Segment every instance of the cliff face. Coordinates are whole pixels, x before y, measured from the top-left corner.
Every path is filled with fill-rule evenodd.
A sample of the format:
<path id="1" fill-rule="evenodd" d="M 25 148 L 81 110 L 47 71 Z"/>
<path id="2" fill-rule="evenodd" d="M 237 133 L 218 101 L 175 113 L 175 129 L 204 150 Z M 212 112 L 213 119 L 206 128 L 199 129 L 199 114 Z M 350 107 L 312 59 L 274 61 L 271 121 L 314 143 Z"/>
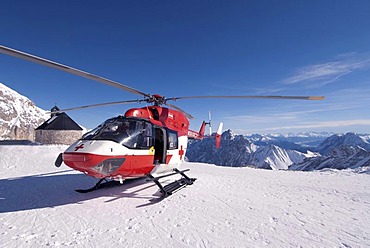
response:
<path id="1" fill-rule="evenodd" d="M 0 140 L 34 140 L 34 129 L 46 120 L 49 116 L 46 111 L 39 108 L 30 100 L 26 97 L 20 94 L 1 83 L 0 84 Z"/>

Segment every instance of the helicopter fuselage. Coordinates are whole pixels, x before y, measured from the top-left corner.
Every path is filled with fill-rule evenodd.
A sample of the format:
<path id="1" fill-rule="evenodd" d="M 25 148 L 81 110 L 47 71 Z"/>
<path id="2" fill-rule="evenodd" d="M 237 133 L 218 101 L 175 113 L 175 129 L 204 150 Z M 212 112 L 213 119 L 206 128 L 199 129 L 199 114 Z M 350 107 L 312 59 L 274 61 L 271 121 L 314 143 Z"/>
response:
<path id="1" fill-rule="evenodd" d="M 124 116 L 115 117 L 107 120 L 96 128 L 87 133 L 80 139 L 71 145 L 63 154 L 63 160 L 66 165 L 74 169 L 96 178 L 104 178 L 121 179 L 142 177 L 148 174 L 155 174 L 168 172 L 178 167 L 180 163 L 184 160 L 187 147 L 188 135 L 192 138 L 196 133 L 198 138 L 202 138 L 204 134 L 189 130 L 189 121 L 181 112 L 159 106 L 152 106 L 148 107 L 129 109 Z"/>

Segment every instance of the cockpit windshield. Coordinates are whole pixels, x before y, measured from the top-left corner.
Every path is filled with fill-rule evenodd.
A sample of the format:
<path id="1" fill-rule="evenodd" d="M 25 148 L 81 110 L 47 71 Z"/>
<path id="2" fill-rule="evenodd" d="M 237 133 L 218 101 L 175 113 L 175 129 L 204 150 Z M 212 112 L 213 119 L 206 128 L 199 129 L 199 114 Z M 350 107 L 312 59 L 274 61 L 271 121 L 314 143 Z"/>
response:
<path id="1" fill-rule="evenodd" d="M 143 120 L 124 118 L 126 117 L 117 117 L 109 119 L 100 125 L 96 128 L 85 134 L 82 138 L 84 140 L 110 140 L 116 142 L 125 146 L 129 148 L 140 149 L 150 148 L 152 146 L 153 138 L 153 128 L 151 123 Z"/>

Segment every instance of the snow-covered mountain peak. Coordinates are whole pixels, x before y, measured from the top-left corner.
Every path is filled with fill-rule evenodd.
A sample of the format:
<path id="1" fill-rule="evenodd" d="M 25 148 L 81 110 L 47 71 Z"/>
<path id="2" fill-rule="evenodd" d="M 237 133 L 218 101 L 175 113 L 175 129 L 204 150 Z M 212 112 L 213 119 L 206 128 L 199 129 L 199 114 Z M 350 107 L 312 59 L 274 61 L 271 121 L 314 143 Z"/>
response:
<path id="1" fill-rule="evenodd" d="M 2 83 L 0 81 L 0 94 L 2 95 L 13 96 L 14 98 L 18 98 L 23 100 L 24 101 L 30 100 L 28 98 L 20 94 L 16 91 L 8 87 Z"/>
<path id="2" fill-rule="evenodd" d="M 366 137 L 363 137 L 355 133 L 351 132 L 344 134 L 344 143 L 349 144 L 355 144 L 357 143 L 361 145 L 365 143 L 368 144 L 370 144 L 367 140 Z"/>
<path id="3" fill-rule="evenodd" d="M 361 147 L 368 151 L 370 151 L 370 144 L 365 136 L 362 136 L 352 132 L 348 132 L 350 133 L 343 134 L 339 134 L 333 135 L 323 141 L 317 148 L 317 149 L 321 154 L 325 155 L 331 152 L 332 149 L 336 147 L 350 146 L 351 147 Z"/>
<path id="4" fill-rule="evenodd" d="M 34 133 L 34 129 L 49 117 L 48 112 L 39 108 L 29 99 L 3 84 L 0 82 L 0 139 L 24 139 L 33 140 Z"/>
<path id="5" fill-rule="evenodd" d="M 229 129 L 227 130 L 226 131 L 222 133 L 222 135 L 221 139 L 224 140 L 234 140 L 236 135 L 232 130 Z"/>

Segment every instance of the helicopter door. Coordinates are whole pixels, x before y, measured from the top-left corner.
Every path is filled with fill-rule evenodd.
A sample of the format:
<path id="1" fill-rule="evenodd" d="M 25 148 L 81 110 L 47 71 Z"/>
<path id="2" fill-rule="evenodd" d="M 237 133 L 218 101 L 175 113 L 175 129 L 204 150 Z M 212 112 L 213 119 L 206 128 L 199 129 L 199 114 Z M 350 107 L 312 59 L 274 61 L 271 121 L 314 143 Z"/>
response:
<path id="1" fill-rule="evenodd" d="M 155 127 L 155 138 L 154 147 L 155 151 L 154 158 L 154 164 L 161 164 L 166 163 L 167 146 L 167 142 L 166 133 L 164 129 L 157 127 Z"/>

